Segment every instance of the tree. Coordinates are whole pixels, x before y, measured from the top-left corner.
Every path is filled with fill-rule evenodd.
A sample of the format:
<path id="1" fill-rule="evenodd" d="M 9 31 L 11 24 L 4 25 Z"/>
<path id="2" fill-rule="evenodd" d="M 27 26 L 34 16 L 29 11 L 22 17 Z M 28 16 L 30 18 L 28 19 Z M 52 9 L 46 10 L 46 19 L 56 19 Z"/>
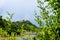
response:
<path id="1" fill-rule="evenodd" d="M 40 9 L 39 12 L 40 10 L 39 14 L 35 13 L 35 19 L 38 23 L 40 26 L 40 27 L 47 26 L 48 27 L 53 25 L 53 17 L 55 17 L 52 13 L 54 12 L 52 8 L 49 6 L 47 5 L 49 4 L 45 5 L 46 3 L 46 2 L 39 0 L 37 0 L 39 5 L 38 8 Z"/>
<path id="2" fill-rule="evenodd" d="M 11 34 L 12 30 L 11 32 L 12 28 L 11 30 L 12 26 L 12 18 L 14 14 L 12 13 L 7 12 L 8 16 L 7 15 L 6 20 L 7 24 L 5 28 L 8 33 Z"/>
<path id="3" fill-rule="evenodd" d="M 42 40 L 43 39 L 43 40 L 59 40 L 59 36 L 60 34 L 59 34 L 60 33 L 60 30 L 59 29 L 60 29 L 60 7 L 59 6 L 60 5 L 58 0 L 44 0 L 42 1 L 42 0 L 37 0 L 39 5 L 38 7 L 40 9 L 39 11 L 40 11 L 38 15 L 37 13 L 35 14 L 35 19 L 38 23 L 40 25 L 41 28 L 40 28 L 41 30 L 38 32 L 37 36 L 39 38 L 39 40 Z M 47 3 L 46 1 L 48 1 Z M 55 1 L 57 1 L 57 3 Z M 44 4 L 46 4 L 45 6 Z M 57 5 L 56 5 L 57 4 Z"/>
<path id="4" fill-rule="evenodd" d="M 57 24 L 56 22 L 57 28 L 56 29 L 58 32 L 58 37 L 60 37 L 60 0 L 44 0 L 47 1 L 52 8 L 57 12 L 55 12 L 56 18 L 56 20 Z"/>

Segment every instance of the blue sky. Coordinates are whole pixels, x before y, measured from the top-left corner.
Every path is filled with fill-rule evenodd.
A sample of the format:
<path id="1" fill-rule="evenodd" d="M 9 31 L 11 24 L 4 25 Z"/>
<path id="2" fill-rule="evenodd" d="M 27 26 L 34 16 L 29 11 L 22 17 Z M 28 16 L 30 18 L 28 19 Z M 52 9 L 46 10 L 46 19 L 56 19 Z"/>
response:
<path id="1" fill-rule="evenodd" d="M 24 20 L 29 20 L 35 24 L 34 17 L 34 10 L 37 10 L 37 0 L 0 0 L 0 15 L 1 15 L 5 18 L 7 14 L 6 11 L 11 12 L 9 13 L 14 13 L 13 20 L 14 21 L 21 20 L 26 19 Z"/>

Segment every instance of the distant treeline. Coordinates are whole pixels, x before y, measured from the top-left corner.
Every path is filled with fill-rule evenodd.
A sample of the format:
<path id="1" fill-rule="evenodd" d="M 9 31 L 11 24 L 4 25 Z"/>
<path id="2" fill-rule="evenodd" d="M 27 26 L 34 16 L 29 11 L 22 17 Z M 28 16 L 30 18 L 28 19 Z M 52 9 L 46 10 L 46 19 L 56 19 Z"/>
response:
<path id="1" fill-rule="evenodd" d="M 23 29 L 23 32 L 34 32 L 39 28 L 37 27 L 29 21 L 28 20 L 16 21 L 17 22 L 7 21 L 7 20 L 2 18 L 2 16 L 0 16 L 0 28 L 5 31 L 7 32 L 7 34 L 11 35 L 12 32 L 16 34 L 20 34 Z"/>

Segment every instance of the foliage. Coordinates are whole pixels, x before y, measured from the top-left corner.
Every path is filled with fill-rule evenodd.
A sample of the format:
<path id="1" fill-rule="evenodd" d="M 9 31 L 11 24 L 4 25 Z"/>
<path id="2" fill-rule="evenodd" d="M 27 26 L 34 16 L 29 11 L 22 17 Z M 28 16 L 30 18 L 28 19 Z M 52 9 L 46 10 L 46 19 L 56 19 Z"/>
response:
<path id="1" fill-rule="evenodd" d="M 13 36 L 23 34 L 25 32 L 34 32 L 36 28 L 37 30 L 38 28 L 29 21 L 28 20 L 24 21 L 26 20 L 13 22 L 12 21 L 13 14 L 8 13 L 7 19 L 3 19 L 1 15 L 0 18 L 0 23 L 1 33 L 0 34 L 2 34 L 7 33 L 5 35 Z M 34 29 L 34 30 L 33 31 L 33 29 Z"/>
<path id="2" fill-rule="evenodd" d="M 40 1 L 42 0 L 37 0 L 39 5 L 38 7 L 40 10 L 38 11 L 40 11 L 38 15 L 36 12 L 35 16 L 36 18 L 35 19 L 38 23 L 40 25 L 40 29 L 37 34 L 37 38 L 40 40 L 60 40 L 60 29 L 59 31 L 60 27 L 60 9 L 59 4 L 60 6 L 59 0 L 48 0 Z M 44 5 L 45 3 L 46 5 Z M 47 3 L 48 4 L 46 4 L 46 3 Z"/>

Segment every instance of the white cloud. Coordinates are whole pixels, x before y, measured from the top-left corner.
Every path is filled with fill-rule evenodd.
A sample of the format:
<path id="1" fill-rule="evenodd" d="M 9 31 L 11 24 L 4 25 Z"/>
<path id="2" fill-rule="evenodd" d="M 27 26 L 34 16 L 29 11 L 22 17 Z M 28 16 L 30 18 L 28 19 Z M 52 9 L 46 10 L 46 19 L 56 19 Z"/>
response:
<path id="1" fill-rule="evenodd" d="M 36 8 L 37 4 L 36 0 L 0 0 L 1 3 L 3 3 L 3 6 L 1 8 L 4 10 L 3 15 L 2 13 L 3 17 L 6 16 L 6 12 L 5 11 L 14 12 L 15 13 L 13 19 L 13 21 L 18 20 L 25 19 L 29 20 L 33 20 L 34 15 L 34 11 Z"/>
<path id="2" fill-rule="evenodd" d="M 0 0 L 0 7 L 4 5 L 3 4 L 5 3 L 5 0 Z"/>

